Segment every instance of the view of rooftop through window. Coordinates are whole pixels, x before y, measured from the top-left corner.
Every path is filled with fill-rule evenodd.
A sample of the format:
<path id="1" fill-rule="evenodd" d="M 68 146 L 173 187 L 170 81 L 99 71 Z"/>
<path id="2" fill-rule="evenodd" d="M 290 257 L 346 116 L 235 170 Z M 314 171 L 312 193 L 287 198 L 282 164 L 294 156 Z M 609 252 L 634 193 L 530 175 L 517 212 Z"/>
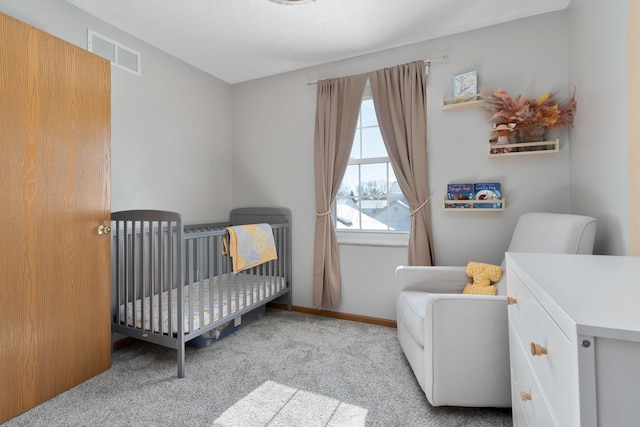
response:
<path id="1" fill-rule="evenodd" d="M 379 128 L 372 98 L 365 95 L 362 104 L 349 163 L 334 205 L 337 230 L 394 231 L 408 231 L 410 227 L 410 210 L 407 202 L 401 191 L 391 165 Z"/>

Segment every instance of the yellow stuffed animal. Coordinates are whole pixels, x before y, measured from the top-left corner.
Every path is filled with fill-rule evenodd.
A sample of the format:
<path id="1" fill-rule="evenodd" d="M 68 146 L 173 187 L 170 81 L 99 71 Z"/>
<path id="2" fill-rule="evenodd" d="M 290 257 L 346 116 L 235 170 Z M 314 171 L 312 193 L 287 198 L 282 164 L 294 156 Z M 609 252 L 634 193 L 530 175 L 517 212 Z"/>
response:
<path id="1" fill-rule="evenodd" d="M 500 266 L 490 264 L 474 262 L 469 262 L 466 268 L 466 274 L 468 277 L 473 278 L 473 283 L 468 283 L 463 290 L 463 294 L 477 294 L 496 295 L 497 291 L 497 288 L 491 284 L 499 281 L 502 275 L 502 270 Z"/>

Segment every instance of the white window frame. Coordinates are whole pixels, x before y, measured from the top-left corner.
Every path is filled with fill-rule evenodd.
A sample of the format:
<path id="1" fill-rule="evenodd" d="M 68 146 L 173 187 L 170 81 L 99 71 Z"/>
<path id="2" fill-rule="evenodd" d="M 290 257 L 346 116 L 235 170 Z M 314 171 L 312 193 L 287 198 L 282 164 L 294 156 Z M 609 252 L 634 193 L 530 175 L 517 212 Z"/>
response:
<path id="1" fill-rule="evenodd" d="M 336 228 L 338 244 L 347 245 L 380 246 L 403 247 L 408 247 L 409 231 L 387 230 L 345 230 Z M 386 163 L 391 167 L 390 159 L 387 155 L 386 157 L 381 157 L 361 159 L 350 159 L 348 165 L 360 165 Z M 372 99 L 370 88 L 368 82 L 361 102 Z M 336 217 L 335 200 L 332 207 L 334 226 L 337 222 Z M 389 178 L 387 175 L 387 185 Z"/>
<path id="2" fill-rule="evenodd" d="M 381 246 L 400 247 L 408 247 L 409 231 L 391 231 L 355 230 L 336 230 L 338 244 L 343 245 Z"/>

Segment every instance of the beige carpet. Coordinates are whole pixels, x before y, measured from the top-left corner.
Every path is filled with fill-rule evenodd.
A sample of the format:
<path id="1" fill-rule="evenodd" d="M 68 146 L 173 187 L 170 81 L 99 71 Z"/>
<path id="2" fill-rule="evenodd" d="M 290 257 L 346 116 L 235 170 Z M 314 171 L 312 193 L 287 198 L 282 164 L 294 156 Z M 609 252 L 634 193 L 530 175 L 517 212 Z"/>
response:
<path id="1" fill-rule="evenodd" d="M 301 426 L 310 427 L 356 427 L 365 426 L 367 410 L 326 396 L 282 385 L 272 381 L 267 381 L 228 409 L 213 423 L 213 427 L 232 427 L 236 426 L 253 427 Z"/>

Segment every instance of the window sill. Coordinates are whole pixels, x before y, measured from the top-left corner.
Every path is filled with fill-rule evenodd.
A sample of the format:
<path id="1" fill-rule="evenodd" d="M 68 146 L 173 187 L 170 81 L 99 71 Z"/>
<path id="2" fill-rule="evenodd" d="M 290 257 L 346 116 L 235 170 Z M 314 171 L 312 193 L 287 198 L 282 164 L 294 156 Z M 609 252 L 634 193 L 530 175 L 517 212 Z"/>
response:
<path id="1" fill-rule="evenodd" d="M 338 245 L 368 246 L 389 247 L 408 247 L 409 232 L 391 232 L 387 231 L 383 232 L 363 231 L 343 231 L 337 230 Z"/>

